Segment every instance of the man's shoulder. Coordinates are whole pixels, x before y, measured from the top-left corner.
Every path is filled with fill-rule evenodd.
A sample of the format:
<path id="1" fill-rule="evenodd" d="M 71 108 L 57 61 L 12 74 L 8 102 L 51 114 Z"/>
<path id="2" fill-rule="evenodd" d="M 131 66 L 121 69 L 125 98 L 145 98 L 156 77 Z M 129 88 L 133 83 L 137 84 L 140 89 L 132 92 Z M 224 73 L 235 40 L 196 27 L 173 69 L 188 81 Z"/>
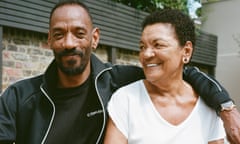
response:
<path id="1" fill-rule="evenodd" d="M 10 98 L 11 97 L 15 97 L 22 100 L 27 99 L 31 96 L 35 94 L 40 92 L 40 86 L 42 83 L 42 75 L 37 75 L 39 76 L 30 77 L 19 80 L 9 86 L 1 95 L 1 96 Z"/>
<path id="2" fill-rule="evenodd" d="M 41 75 L 43 74 L 31 77 L 24 78 L 17 81 L 11 85 L 9 86 L 16 87 L 20 87 L 25 89 L 29 89 L 30 86 L 31 87 L 38 86 L 42 83 L 42 79 L 43 75 Z M 28 86 L 29 86 L 29 87 L 25 87 Z"/>

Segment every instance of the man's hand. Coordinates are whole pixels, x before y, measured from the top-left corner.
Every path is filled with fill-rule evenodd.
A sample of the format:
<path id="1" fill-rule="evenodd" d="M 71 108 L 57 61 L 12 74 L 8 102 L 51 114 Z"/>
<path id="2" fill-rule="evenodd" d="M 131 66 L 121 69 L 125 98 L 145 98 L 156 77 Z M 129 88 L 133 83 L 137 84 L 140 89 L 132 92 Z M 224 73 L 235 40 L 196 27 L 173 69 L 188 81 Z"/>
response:
<path id="1" fill-rule="evenodd" d="M 227 136 L 228 141 L 232 144 L 240 144 L 240 114 L 236 108 L 234 108 L 230 111 L 224 111 L 220 112 L 220 116 L 223 121 L 225 129 Z"/>

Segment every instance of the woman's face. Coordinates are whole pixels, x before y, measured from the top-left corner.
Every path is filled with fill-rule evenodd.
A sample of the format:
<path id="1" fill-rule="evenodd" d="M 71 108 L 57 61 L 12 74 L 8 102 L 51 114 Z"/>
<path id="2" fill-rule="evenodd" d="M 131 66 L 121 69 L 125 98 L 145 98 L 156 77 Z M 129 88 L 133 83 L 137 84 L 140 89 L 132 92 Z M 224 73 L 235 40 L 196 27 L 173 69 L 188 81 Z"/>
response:
<path id="1" fill-rule="evenodd" d="M 156 24 L 150 25 L 145 27 L 142 33 L 142 35 L 140 41 L 140 52 L 139 57 L 147 80 L 151 82 L 156 82 L 160 80 L 166 82 L 166 80 L 182 77 L 182 71 L 184 63 L 183 60 L 186 55 L 188 55 L 189 60 L 191 56 L 191 54 L 187 54 L 190 50 L 185 48 L 190 46 L 190 47 L 192 51 L 192 47 L 191 43 L 184 46 L 180 46 L 179 42 L 175 33 L 175 29 L 174 28 L 171 24 L 167 23 L 158 23 Z"/>

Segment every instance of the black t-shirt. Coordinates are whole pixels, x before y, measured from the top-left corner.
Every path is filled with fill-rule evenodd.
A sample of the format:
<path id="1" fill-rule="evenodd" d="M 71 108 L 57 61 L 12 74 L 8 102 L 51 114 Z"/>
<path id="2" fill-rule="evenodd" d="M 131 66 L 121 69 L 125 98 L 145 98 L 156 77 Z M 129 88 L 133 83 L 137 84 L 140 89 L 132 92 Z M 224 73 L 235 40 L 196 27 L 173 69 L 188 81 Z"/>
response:
<path id="1" fill-rule="evenodd" d="M 64 89 L 56 89 L 53 97 L 52 98 L 55 104 L 56 109 L 56 113 L 53 122 L 52 126 L 46 140 L 46 144 L 95 144 L 100 133 L 102 127 L 103 121 L 103 111 L 100 102 L 93 84 L 91 79 L 88 79 L 85 83 L 78 87 Z"/>

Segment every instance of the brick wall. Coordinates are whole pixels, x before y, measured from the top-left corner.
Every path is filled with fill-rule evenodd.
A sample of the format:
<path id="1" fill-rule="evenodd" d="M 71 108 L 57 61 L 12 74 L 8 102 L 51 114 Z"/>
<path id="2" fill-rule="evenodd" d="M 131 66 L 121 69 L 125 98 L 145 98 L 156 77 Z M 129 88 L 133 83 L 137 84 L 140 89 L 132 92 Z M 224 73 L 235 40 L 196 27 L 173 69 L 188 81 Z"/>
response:
<path id="1" fill-rule="evenodd" d="M 2 67 L 2 88 L 3 90 L 10 84 L 20 79 L 28 77 L 42 73 L 45 69 L 46 67 L 52 59 L 53 55 L 51 51 L 49 50 L 46 41 L 47 43 L 47 35 L 45 34 L 37 33 L 33 33 L 33 32 L 16 29 L 8 28 L 4 27 L 3 30 L 3 38 L 2 45 L 3 43 L 2 60 L 3 60 Z"/>
<path id="2" fill-rule="evenodd" d="M 6 89 L 9 85 L 21 79 L 33 76 L 40 74 L 44 72 L 46 68 L 53 58 L 53 52 L 48 48 L 47 41 L 47 34 L 45 34 L 29 31 L 11 28 L 3 27 L 3 39 L 2 43 L 3 47 L 2 54 L 3 61 L 2 68 L 2 90 Z M 128 64 L 139 65 L 138 58 L 138 53 L 131 51 L 122 49 L 118 49 L 117 52 L 117 61 L 116 59 L 117 64 Z M 94 52 L 102 61 L 107 62 L 108 58 L 107 53 L 109 47 L 100 45 Z"/>

